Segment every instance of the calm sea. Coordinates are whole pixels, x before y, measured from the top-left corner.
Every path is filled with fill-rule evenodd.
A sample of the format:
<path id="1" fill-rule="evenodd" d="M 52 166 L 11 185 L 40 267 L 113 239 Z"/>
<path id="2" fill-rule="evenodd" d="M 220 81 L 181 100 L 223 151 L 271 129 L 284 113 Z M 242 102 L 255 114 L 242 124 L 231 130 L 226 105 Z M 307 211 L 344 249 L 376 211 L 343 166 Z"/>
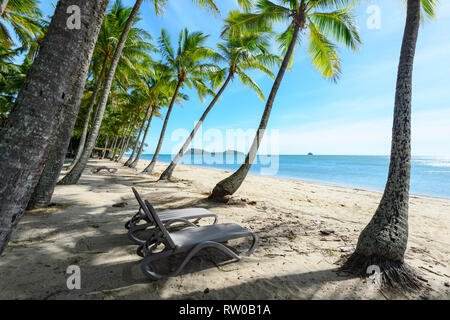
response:
<path id="1" fill-rule="evenodd" d="M 388 171 L 389 161 L 389 156 L 343 156 L 321 155 L 306 156 L 300 155 L 282 155 L 278 156 L 260 156 L 251 169 L 250 173 L 272 176 L 305 180 L 366 189 L 382 191 L 385 185 Z M 450 158 L 422 157 L 413 157 L 411 176 L 411 193 L 416 194 L 450 198 Z M 180 163 L 226 170 L 236 170 L 244 160 L 244 156 L 210 156 L 192 155 L 183 157 Z M 170 163 L 172 155 L 160 155 L 158 161 Z M 152 154 L 144 154 L 141 159 L 151 160 Z"/>

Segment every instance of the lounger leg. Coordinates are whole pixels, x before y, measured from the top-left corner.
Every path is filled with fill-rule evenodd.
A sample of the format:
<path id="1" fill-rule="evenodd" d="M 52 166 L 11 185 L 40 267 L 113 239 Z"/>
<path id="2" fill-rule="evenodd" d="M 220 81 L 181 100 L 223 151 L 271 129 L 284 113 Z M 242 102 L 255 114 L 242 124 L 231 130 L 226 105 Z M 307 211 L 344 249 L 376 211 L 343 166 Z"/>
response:
<path id="1" fill-rule="evenodd" d="M 141 268 L 144 274 L 153 280 L 159 280 L 164 278 L 171 277 L 178 275 L 195 254 L 199 252 L 200 250 L 211 247 L 223 252 L 232 258 L 239 260 L 243 257 L 238 255 L 230 249 L 222 244 L 216 242 L 210 241 L 206 241 L 199 244 L 192 249 L 187 255 L 177 269 L 169 274 L 163 275 L 157 273 L 151 270 L 151 264 L 152 262 L 171 255 L 176 254 L 176 252 L 169 254 L 165 253 L 149 254 L 145 257 L 141 264 Z"/>
<path id="2" fill-rule="evenodd" d="M 148 222 L 150 223 L 149 219 L 143 214 L 142 214 L 141 210 L 143 209 L 139 208 L 139 210 L 131 219 L 126 222 L 125 227 L 126 229 L 130 229 L 130 227 L 132 224 L 136 224 L 138 222 L 143 219 Z"/>
<path id="3" fill-rule="evenodd" d="M 245 254 L 245 256 L 250 256 L 254 251 L 258 245 L 259 241 L 259 239 L 257 235 L 253 233 L 252 234 L 253 242 L 251 247 L 250 248 Z"/>
<path id="4" fill-rule="evenodd" d="M 144 224 L 131 226 L 128 232 L 128 235 L 129 239 L 139 244 L 144 244 L 146 241 L 146 239 L 142 239 L 136 236 L 135 234 L 137 231 L 141 231 L 153 226 L 155 225 L 152 223 L 146 223 Z"/>

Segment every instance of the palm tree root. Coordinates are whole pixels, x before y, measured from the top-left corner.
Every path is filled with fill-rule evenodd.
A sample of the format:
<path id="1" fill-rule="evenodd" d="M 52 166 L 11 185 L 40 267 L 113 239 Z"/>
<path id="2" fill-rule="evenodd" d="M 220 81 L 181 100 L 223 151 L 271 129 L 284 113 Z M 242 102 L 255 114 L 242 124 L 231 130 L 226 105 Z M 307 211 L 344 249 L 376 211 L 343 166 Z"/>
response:
<path id="1" fill-rule="evenodd" d="M 164 181 L 171 181 L 172 175 L 172 170 L 170 170 L 166 169 L 161 175 L 159 179 L 159 180 Z"/>
<path id="2" fill-rule="evenodd" d="M 211 194 L 208 198 L 210 200 L 215 201 L 213 202 L 226 203 L 229 199 L 226 197 L 231 194 L 231 193 L 226 190 L 223 185 L 222 182 L 219 182 L 214 188 Z"/>
<path id="3" fill-rule="evenodd" d="M 402 291 L 413 292 L 424 288 L 418 277 L 414 269 L 404 262 L 394 261 L 374 255 L 370 256 L 365 256 L 355 252 L 350 255 L 340 268 L 340 270 L 346 272 L 366 278 L 372 275 L 370 272 L 372 268 L 368 267 L 374 266 L 378 267 L 380 271 L 380 277 L 379 281 L 380 289 L 386 289 L 394 291 Z"/>

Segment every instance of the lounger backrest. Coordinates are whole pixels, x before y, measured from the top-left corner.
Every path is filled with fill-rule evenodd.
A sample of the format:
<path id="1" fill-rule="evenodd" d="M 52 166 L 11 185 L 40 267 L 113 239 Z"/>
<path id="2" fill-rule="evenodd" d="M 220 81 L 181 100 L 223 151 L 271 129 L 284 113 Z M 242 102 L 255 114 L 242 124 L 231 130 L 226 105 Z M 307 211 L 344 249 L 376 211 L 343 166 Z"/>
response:
<path id="1" fill-rule="evenodd" d="M 145 210 L 146 207 L 141 197 L 137 191 L 133 186 L 132 189 L 132 190 L 142 210 L 144 210 L 144 211 L 149 219 L 151 220 L 149 221 L 153 221 L 153 219 L 150 213 L 147 213 Z"/>
<path id="2" fill-rule="evenodd" d="M 132 190 L 140 206 L 148 218 L 156 224 L 156 228 L 158 228 L 162 233 L 167 242 L 172 249 L 175 249 L 176 247 L 167 230 L 160 220 L 156 212 L 156 211 L 150 203 L 146 200 L 145 199 L 145 203 L 137 191 L 133 186 Z"/>
<path id="3" fill-rule="evenodd" d="M 159 217 L 152 205 L 151 205 L 149 201 L 145 200 L 146 208 L 144 208 L 144 212 L 148 212 L 149 211 L 152 216 L 153 219 L 156 224 L 156 227 L 160 229 L 168 243 L 172 248 L 172 249 L 176 249 L 176 247 L 169 233 L 164 225 L 159 218 Z"/>

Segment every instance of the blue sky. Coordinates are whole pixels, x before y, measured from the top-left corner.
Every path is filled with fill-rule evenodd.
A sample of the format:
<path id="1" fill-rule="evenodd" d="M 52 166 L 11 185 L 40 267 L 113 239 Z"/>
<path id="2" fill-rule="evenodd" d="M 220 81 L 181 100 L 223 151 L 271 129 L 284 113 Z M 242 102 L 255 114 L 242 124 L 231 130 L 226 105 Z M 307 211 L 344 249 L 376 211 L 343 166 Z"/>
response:
<path id="1" fill-rule="evenodd" d="M 317 154 L 344 154 L 389 155 L 396 74 L 405 18 L 405 8 L 397 1 L 373 1 L 364 3 L 356 9 L 363 45 L 357 53 L 341 48 L 340 53 L 342 60 L 342 76 L 336 84 L 322 78 L 312 66 L 304 46 L 298 46 L 292 70 L 285 75 L 274 105 L 265 140 L 270 143 L 269 152 L 278 152 L 282 154 L 303 154 L 310 152 Z M 441 1 L 436 19 L 423 25 L 420 30 L 415 63 L 413 101 L 413 155 L 450 156 L 450 32 L 450 1 Z M 245 130 L 257 128 L 265 104 L 251 91 L 240 84 L 237 78 L 229 87 L 203 124 L 203 134 L 195 142 L 194 146 L 212 150 L 231 148 L 246 152 L 246 143 L 232 144 L 214 139 L 220 132 L 225 138 L 227 129 Z M 163 17 L 156 17 L 149 1 L 144 4 L 141 10 L 141 26 L 150 32 L 156 40 L 163 26 L 174 37 L 186 26 L 192 31 L 198 30 L 210 34 L 209 45 L 213 46 L 218 42 L 222 23 L 222 17 L 213 17 L 210 12 L 194 7 L 191 0 L 171 0 Z M 191 129 L 206 107 L 208 100 L 202 104 L 192 92 L 187 91 L 192 100 L 174 108 L 168 127 L 162 153 L 175 152 L 181 141 L 182 133 Z M 152 153 L 156 145 L 162 125 L 162 119 L 156 119 L 150 130 L 145 153 Z M 372 14 L 366 11 L 373 4 L 380 8 L 381 25 L 379 29 L 368 28 L 367 21 Z M 254 72 L 254 77 L 267 97 L 272 85 L 272 79 Z M 235 0 L 217 0 L 223 17 L 230 9 L 237 7 Z M 48 13 L 53 11 L 49 1 L 41 1 L 43 12 Z M 252 134 L 249 130 L 245 141 L 249 142 Z M 125 4 L 132 6 L 134 1 L 124 0 Z"/>

